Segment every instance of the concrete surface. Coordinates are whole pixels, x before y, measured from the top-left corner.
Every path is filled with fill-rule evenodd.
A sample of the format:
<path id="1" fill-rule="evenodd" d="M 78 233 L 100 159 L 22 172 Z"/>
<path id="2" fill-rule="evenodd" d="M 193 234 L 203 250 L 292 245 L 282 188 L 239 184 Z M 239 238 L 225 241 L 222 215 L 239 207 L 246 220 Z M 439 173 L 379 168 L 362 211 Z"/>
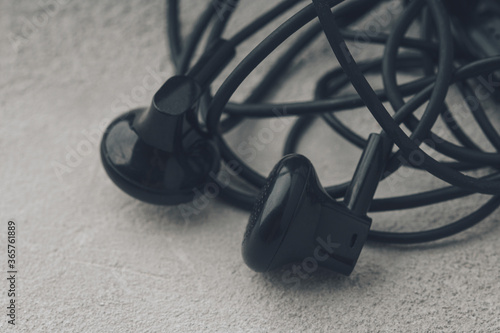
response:
<path id="1" fill-rule="evenodd" d="M 165 22 L 163 1 L 58 1 L 0 1 L 0 108 L 3 119 L 0 123 L 1 249 L 6 249 L 7 220 L 14 219 L 18 225 L 17 331 L 28 332 L 304 332 L 500 331 L 500 233 L 498 213 L 468 231 L 444 241 L 418 246 L 366 245 L 353 275 L 345 277 L 320 271 L 296 284 L 283 280 L 284 271 L 260 275 L 245 267 L 239 251 L 248 214 L 216 199 L 189 220 L 184 219 L 178 207 L 158 207 L 138 202 L 118 190 L 105 175 L 98 156 L 99 129 L 121 111 L 148 104 L 155 89 L 173 72 L 164 38 Z M 301 151 L 312 159 L 324 185 L 347 180 L 360 154 L 320 122 L 301 145 Z M 474 196 L 466 199 L 418 210 L 374 215 L 374 227 L 387 230 L 414 230 L 439 225 L 465 215 L 486 198 Z M 321 65 L 337 66 L 324 39 L 319 40 L 297 60 L 274 94 L 274 100 L 309 100 L 315 80 L 322 74 Z M 423 174 L 404 174 L 394 182 L 380 186 L 379 197 L 438 187 L 441 183 Z M 285 129 L 250 162 L 261 173 L 268 173 L 279 157 Z M 228 35 L 274 2 L 261 0 L 244 1 L 228 28 Z M 356 122 L 361 134 L 377 129 L 367 111 L 363 109 L 341 115 L 350 123 Z M 182 1 L 182 21 L 184 36 L 201 10 L 201 1 Z M 235 147 L 267 123 L 253 121 L 229 136 Z M 267 60 L 240 88 L 234 99 L 241 100 L 270 64 Z M 7 310 L 6 273 L 0 273 L 0 308 Z M 239 59 L 270 31 L 270 27 L 239 49 Z M 380 53 L 380 48 L 361 48 L 360 58 Z M 0 316 L 0 332 L 10 328 L 5 313 Z M 7 253 L 1 252 L 0 271 L 6 271 Z M 470 134 L 484 141 L 471 124 Z M 489 105 L 489 112 L 499 120 L 494 105 Z M 380 86 L 380 79 L 372 77 L 374 85 Z"/>

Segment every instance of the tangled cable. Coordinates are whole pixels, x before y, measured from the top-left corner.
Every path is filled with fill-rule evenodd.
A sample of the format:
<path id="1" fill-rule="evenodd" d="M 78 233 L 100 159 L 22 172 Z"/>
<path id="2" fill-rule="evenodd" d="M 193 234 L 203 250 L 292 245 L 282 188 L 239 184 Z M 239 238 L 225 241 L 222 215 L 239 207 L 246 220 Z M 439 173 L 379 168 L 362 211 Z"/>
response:
<path id="1" fill-rule="evenodd" d="M 240 177 L 256 189 L 263 187 L 267 179 L 255 171 L 233 152 L 222 136 L 248 118 L 264 118 L 277 117 L 275 109 L 287 109 L 287 116 L 299 116 L 286 138 L 283 155 L 294 153 L 304 133 L 318 116 L 336 132 L 357 147 L 363 149 L 367 141 L 342 122 L 334 113 L 361 107 L 366 107 L 396 147 L 389 158 L 383 178 L 388 178 L 402 166 L 424 170 L 447 183 L 447 187 L 415 194 L 373 200 L 370 211 L 375 212 L 409 209 L 444 202 L 477 193 L 492 195 L 488 201 L 471 214 L 445 226 L 424 231 L 399 233 L 371 230 L 368 239 L 389 243 L 420 243 L 448 237 L 473 226 L 495 211 L 500 205 L 500 135 L 487 116 L 470 82 L 484 76 L 500 69 L 500 56 L 477 58 L 467 47 L 465 32 L 451 19 L 445 1 L 413 0 L 406 5 L 389 34 L 370 32 L 370 39 L 364 42 L 386 45 L 381 58 L 356 63 L 349 51 L 346 40 L 355 40 L 362 32 L 348 28 L 382 2 L 370 0 L 312 0 L 312 4 L 307 5 L 284 22 L 254 48 L 225 79 L 214 95 L 204 94 L 204 107 L 200 112 L 200 124 L 210 136 L 215 138 L 224 161 L 238 164 Z M 341 66 L 325 73 L 317 83 L 313 101 L 289 103 L 263 103 L 268 93 L 294 59 L 323 32 Z M 218 0 L 209 3 L 184 42 L 180 36 L 178 0 L 167 0 L 168 39 L 171 57 L 178 74 L 186 74 L 196 66 L 190 64 L 206 30 L 208 34 L 205 51 L 221 37 L 229 20 L 237 8 L 238 0 Z M 445 101 L 451 85 L 455 85 L 465 100 L 478 102 L 469 106 L 474 119 L 496 152 L 486 152 L 475 143 L 460 126 Z M 230 102 L 231 96 L 251 72 L 282 43 L 316 18 L 320 19 L 304 31 L 273 65 L 242 104 Z M 295 7 L 301 0 L 284 0 L 230 37 L 227 41 L 235 48 L 279 16 Z M 239 207 L 251 209 L 257 193 L 249 193 L 231 186 L 221 189 L 221 197 Z M 422 69 L 424 76 L 404 84 L 397 84 L 397 72 Z M 446 140 L 431 131 L 440 117 L 458 144 Z M 344 198 L 349 182 L 324 188 L 332 198 Z M 368 73 L 380 73 L 385 87 L 381 90 L 373 90 L 364 75 Z M 437 161 L 419 147 L 424 144 L 451 161 Z M 409 28 L 416 20 L 420 20 L 420 38 L 406 37 Z M 461 172 L 481 169 L 492 170 L 488 176 L 473 178 Z M 339 94 L 340 90 L 351 83 L 358 94 Z M 425 110 L 418 119 L 413 113 L 425 104 Z M 395 113 L 390 114 L 382 102 L 389 102 Z M 401 128 L 402 124 L 412 133 L 408 136 Z M 402 47 L 411 51 L 406 53 L 399 52 Z"/>

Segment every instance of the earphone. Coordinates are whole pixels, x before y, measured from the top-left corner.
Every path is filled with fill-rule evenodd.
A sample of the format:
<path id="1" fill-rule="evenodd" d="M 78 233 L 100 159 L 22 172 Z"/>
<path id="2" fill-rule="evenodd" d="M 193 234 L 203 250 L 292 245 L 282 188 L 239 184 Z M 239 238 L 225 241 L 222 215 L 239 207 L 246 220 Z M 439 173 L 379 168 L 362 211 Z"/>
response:
<path id="1" fill-rule="evenodd" d="M 371 134 L 342 204 L 336 201 L 325 192 L 310 161 L 306 157 L 296 154 L 287 155 L 278 163 L 270 174 L 253 208 L 244 237 L 242 248 L 243 257 L 248 266 L 257 271 L 267 271 L 300 261 L 316 252 L 317 240 L 326 237 L 331 247 L 323 246 L 324 260 L 319 261 L 323 267 L 347 275 L 353 270 L 370 230 L 371 220 L 366 214 L 385 166 L 385 161 L 389 151 L 390 143 L 383 135 Z"/>
<path id="2" fill-rule="evenodd" d="M 215 174 L 219 171 L 221 158 L 215 142 L 200 131 L 196 120 L 196 112 L 203 94 L 206 90 L 208 84 L 222 67 L 234 54 L 234 50 L 229 43 L 218 42 L 204 56 L 200 66 L 193 68 L 188 75 L 178 75 L 169 79 L 156 93 L 149 108 L 133 110 L 117 118 L 108 128 L 103 137 L 101 144 L 101 157 L 105 168 L 109 176 L 122 190 L 139 199 L 154 204 L 175 205 L 193 200 L 194 196 L 193 188 L 202 186 L 210 180 L 210 174 Z"/>
<path id="3" fill-rule="evenodd" d="M 465 41 L 468 46 L 476 40 L 465 30 L 457 29 L 458 14 L 450 18 L 450 1 L 414 0 L 405 5 L 390 34 L 375 33 L 369 42 L 386 44 L 382 59 L 356 63 L 345 40 L 357 38 L 355 32 L 347 28 L 381 2 L 370 0 L 314 0 L 283 23 L 250 52 L 226 78 L 215 94 L 211 94 L 211 84 L 236 53 L 239 45 L 278 16 L 298 4 L 300 0 L 284 0 L 226 40 L 221 37 L 228 21 L 235 10 L 238 1 L 223 1 L 221 13 L 210 3 L 183 46 L 179 36 L 178 1 L 169 0 L 167 18 L 170 50 L 177 73 L 157 91 L 149 108 L 133 110 L 113 121 L 104 134 L 101 146 L 101 157 L 106 172 L 121 189 L 135 198 L 154 204 L 176 205 L 194 199 L 194 189 L 200 189 L 220 170 L 222 162 L 236 161 L 240 170 L 238 176 L 256 189 L 254 194 L 232 186 L 220 189 L 222 198 L 235 205 L 252 211 L 242 245 L 243 258 L 249 267 L 257 271 L 269 271 L 303 259 L 314 254 L 324 259 L 319 261 L 323 267 L 347 275 L 351 274 L 366 240 L 390 243 L 421 243 L 448 237 L 473 226 L 500 207 L 500 136 L 479 103 L 471 114 L 497 152 L 486 152 L 470 139 L 460 127 L 445 102 L 450 85 L 455 83 L 464 97 L 473 98 L 476 93 L 467 80 L 474 79 L 485 85 L 479 78 L 500 69 L 500 55 L 468 52 L 470 48 L 455 41 Z M 276 117 L 275 110 L 286 106 L 287 116 L 299 116 L 286 141 L 283 158 L 266 179 L 239 158 L 224 141 L 223 134 L 234 128 L 247 117 Z M 310 161 L 295 152 L 301 137 L 318 114 L 334 130 L 363 151 L 351 182 L 323 188 Z M 314 100 L 309 102 L 272 104 L 262 102 L 268 91 L 294 58 L 323 32 L 341 67 L 328 72 L 318 81 Z M 488 202 L 469 215 L 445 226 L 419 232 L 398 233 L 372 230 L 369 212 L 415 208 L 467 196 L 476 193 L 492 195 Z M 379 181 L 389 177 L 403 166 L 424 170 L 448 183 L 449 187 L 393 198 L 373 199 Z M 280 58 L 243 104 L 230 103 L 231 96 L 249 74 L 280 44 L 316 18 L 320 21 L 308 28 Z M 382 132 L 365 139 L 344 124 L 335 116 L 334 112 L 363 106 L 367 108 L 382 128 Z M 423 69 L 425 76 L 400 86 L 396 75 L 398 70 Z M 431 131 L 440 116 L 459 144 L 447 141 Z M 374 91 L 363 76 L 369 72 L 381 72 L 385 90 Z M 213 22 L 203 55 L 190 67 L 191 60 L 205 30 Z M 421 38 L 405 38 L 408 27 L 418 18 L 422 27 Z M 423 143 L 453 161 L 439 162 L 419 147 Z M 475 179 L 460 172 L 486 168 L 494 170 L 487 176 Z M 353 85 L 358 94 L 332 97 L 349 82 Z M 426 102 L 424 114 L 418 119 L 413 113 Z M 383 104 L 387 100 L 396 112 L 391 116 Z M 413 53 L 399 54 L 400 47 L 411 49 Z M 401 123 L 411 131 L 409 137 L 400 127 Z"/>

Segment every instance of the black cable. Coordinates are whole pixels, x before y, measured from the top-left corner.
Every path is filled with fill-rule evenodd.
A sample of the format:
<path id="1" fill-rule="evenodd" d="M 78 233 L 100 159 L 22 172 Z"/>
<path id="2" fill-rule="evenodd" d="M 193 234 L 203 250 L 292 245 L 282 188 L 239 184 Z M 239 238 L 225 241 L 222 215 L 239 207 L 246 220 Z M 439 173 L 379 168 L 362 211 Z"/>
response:
<path id="1" fill-rule="evenodd" d="M 463 174 L 443 165 L 427 154 L 413 141 L 403 132 L 389 114 L 363 75 L 353 58 L 349 53 L 348 49 L 334 20 L 335 18 L 331 12 L 327 3 L 323 0 L 313 0 L 319 18 L 323 25 L 324 30 L 331 47 L 337 57 L 339 62 L 351 80 L 352 84 L 363 99 L 369 110 L 384 130 L 400 149 L 403 157 L 410 163 L 414 164 L 418 163 L 410 156 L 417 154 L 421 160 L 417 162 L 430 173 L 439 178 L 453 185 L 476 191 L 480 193 L 489 194 L 495 194 L 500 193 L 500 182 L 485 182 Z M 440 2 L 429 1 L 430 7 L 440 11 L 445 11 Z M 413 3 L 423 2 L 423 0 L 415 0 Z"/>
<path id="2" fill-rule="evenodd" d="M 277 28 L 257 46 L 245 57 L 225 80 L 215 95 L 210 106 L 207 116 L 207 127 L 210 133 L 214 134 L 218 132 L 218 124 L 225 106 L 232 95 L 247 76 L 272 52 L 283 42 L 289 37 L 309 22 L 314 19 L 315 15 L 314 9 L 312 5 L 308 5 Z M 329 8 L 338 5 L 343 0 L 329 0 L 328 3 Z M 237 45 L 239 40 L 238 35 L 229 40 Z M 350 6 L 355 6 L 358 2 L 361 3 L 366 0 L 351 1 Z"/>
<path id="3" fill-rule="evenodd" d="M 494 127 L 473 90 L 466 80 L 500 69 L 500 57 L 477 60 L 466 58 L 462 45 L 455 54 L 450 20 L 440 0 L 412 0 L 404 10 L 389 33 L 369 33 L 369 39 L 359 37 L 369 32 L 352 29 L 348 26 L 378 2 L 367 0 L 313 0 L 313 4 L 305 7 L 283 23 L 242 60 L 212 97 L 208 92 L 203 99 L 208 108 L 205 113 L 207 130 L 215 138 L 225 162 L 238 165 L 240 178 L 257 189 L 265 185 L 266 179 L 256 172 L 234 153 L 221 135 L 232 129 L 247 118 L 267 118 L 279 116 L 300 116 L 290 130 L 283 150 L 284 154 L 295 152 L 304 133 L 320 115 L 344 139 L 363 149 L 367 140 L 337 119 L 334 113 L 364 107 L 369 110 L 388 136 L 394 140 L 399 150 L 392 154 L 383 178 L 388 178 L 402 166 L 425 170 L 452 185 L 439 189 L 395 197 L 374 199 L 370 211 L 375 212 L 408 209 L 445 202 L 477 193 L 496 194 L 488 202 L 471 214 L 453 223 L 431 230 L 409 233 L 393 233 L 373 230 L 369 238 L 375 241 L 394 243 L 418 243 L 447 237 L 471 227 L 493 212 L 500 204 L 500 172 L 476 179 L 457 171 L 478 170 L 488 167 L 500 169 L 500 135 Z M 316 86 L 315 99 L 311 101 L 288 103 L 263 103 L 291 63 L 323 30 L 341 66 L 323 75 Z M 187 71 L 193 55 L 215 14 L 215 7 L 207 8 L 184 44 L 181 40 L 178 13 L 178 0 L 168 0 L 168 32 L 171 57 L 179 74 Z M 283 54 L 260 81 L 243 103 L 230 103 L 229 99 L 246 77 L 278 46 L 317 16 L 321 23 L 311 25 Z M 452 83 L 457 86 L 465 101 L 478 101 L 467 108 L 496 152 L 486 152 L 472 140 L 460 126 L 454 114 L 454 109 L 447 106 L 445 100 Z M 236 47 L 269 23 L 299 3 L 299 0 L 284 0 L 233 35 L 229 40 Z M 349 53 L 345 40 L 375 44 L 384 44 L 384 57 L 357 64 Z M 243 209 L 251 209 L 256 195 L 230 186 L 221 190 L 221 198 Z M 233 11 L 228 2 L 221 0 L 222 14 L 209 31 L 207 46 L 221 37 Z M 446 141 L 431 130 L 440 116 L 459 144 Z M 380 73 L 384 82 L 384 90 L 373 91 L 363 75 L 368 73 Z M 404 36 L 410 25 L 418 16 L 422 17 L 422 39 Z M 397 84 L 397 74 L 407 70 L 413 72 L 423 70 L 424 76 L 404 84 Z M 349 182 L 324 188 L 333 198 L 341 198 L 345 195 Z M 439 162 L 419 149 L 422 142 L 451 161 Z M 339 94 L 340 90 L 351 82 L 358 94 Z M 383 105 L 384 100 L 390 102 L 395 112 L 392 118 Z M 413 113 L 425 104 L 425 111 L 419 120 Z M 400 128 L 403 123 L 411 132 L 408 137 Z M 418 53 L 399 54 L 401 47 Z M 412 160 L 412 156 L 419 156 L 419 161 Z M 277 115 L 276 110 L 287 111 Z M 220 122 L 223 113 L 227 117 Z"/>
<path id="4" fill-rule="evenodd" d="M 492 197 L 487 203 L 469 215 L 457 221 L 441 227 L 424 231 L 414 232 L 404 232 L 398 233 L 370 230 L 368 240 L 386 243 L 390 243 L 409 244 L 433 241 L 454 235 L 475 225 L 487 217 L 497 209 L 500 205 L 500 195 Z"/>
<path id="5" fill-rule="evenodd" d="M 170 51 L 170 57 L 176 68 L 178 67 L 179 59 L 181 52 L 182 48 L 180 35 L 180 31 L 178 7 L 178 0 L 167 0 L 167 29 L 168 39 Z"/>
<path id="6" fill-rule="evenodd" d="M 190 62 L 198 44 L 201 39 L 203 35 L 203 32 L 207 30 L 207 27 L 213 17 L 215 13 L 215 9 L 213 4 L 209 1 L 207 7 L 195 25 L 187 40 L 186 45 L 182 52 L 178 67 L 178 74 L 184 74 L 188 71 Z"/>
<path id="7" fill-rule="evenodd" d="M 495 192 L 492 188 L 496 187 L 487 185 L 499 183 L 494 181 L 477 180 L 459 173 L 450 168 L 445 167 L 420 150 L 416 144 L 404 134 L 387 112 L 350 54 L 341 35 L 340 31 L 335 22 L 335 18 L 324 0 L 312 0 L 331 47 L 355 88 L 364 100 L 368 108 L 379 123 L 404 153 L 417 151 L 421 151 L 424 156 L 422 164 L 426 163 L 427 170 L 436 176 L 451 183 L 462 183 L 464 188 L 472 188 Z M 437 229 L 414 233 L 398 233 L 370 231 L 370 239 L 384 242 L 405 243 L 423 242 L 438 239 L 452 235 L 469 227 L 479 222 L 500 206 L 500 196 L 495 196 L 485 205 L 467 217 L 456 222 Z M 434 13 L 441 13 L 444 9 L 440 3 L 430 1 L 429 6 Z M 410 4 L 410 10 L 415 10 L 423 1 L 416 0 Z M 454 174 L 451 178 L 441 171 L 446 170 Z M 437 103 L 436 108 L 442 106 Z"/>
<path id="8" fill-rule="evenodd" d="M 311 7 L 310 5 L 280 26 L 275 32 L 279 36 L 281 30 L 282 38 L 266 38 L 260 45 L 262 56 L 255 48 L 252 55 L 247 56 L 233 72 L 233 78 L 239 79 L 243 80 L 259 62 L 265 58 L 265 53 L 269 54 L 274 49 L 269 47 L 266 43 L 274 43 L 275 47 L 285 40 L 287 35 L 299 27 L 294 27 L 293 22 L 296 20 L 301 20 L 301 27 L 310 20 L 310 16 L 315 17 Z M 228 100 L 233 92 L 228 92 L 224 85 L 228 87 L 233 87 L 235 92 L 237 85 L 230 84 L 231 79 L 228 77 L 215 96 L 211 104 L 211 108 L 207 115 L 207 125 L 210 130 L 210 118 L 215 111 L 217 119 L 215 125 L 216 129 L 211 133 L 219 143 L 223 159 L 227 162 L 228 160 L 237 162 L 241 169 L 240 177 L 259 188 L 265 183 L 265 178 L 257 173 L 234 154 L 221 137 L 217 126 L 222 110 L 214 111 L 217 98 L 221 99 L 221 91 L 225 93 Z M 367 0 L 354 1 L 338 10 L 339 14 L 343 14 L 347 13 L 358 5 L 363 4 L 366 6 L 373 6 L 374 2 Z M 251 194 L 243 193 L 236 197 L 245 197 L 246 202 L 255 200 Z M 246 69 L 242 70 L 248 62 L 248 67 L 249 71 L 245 74 Z M 300 41 L 296 44 L 303 46 L 307 44 Z M 287 61 L 293 59 L 285 54 Z M 257 60 L 250 60 L 253 56 L 257 57 Z M 315 27 L 309 31 L 316 32 Z M 242 73 L 236 74 L 239 68 Z M 231 191 L 238 191 L 237 189 L 231 188 Z M 295 54 L 294 47 L 291 54 Z M 215 118 L 212 117 L 212 125 Z M 275 113 L 275 108 L 271 112 Z M 310 35 L 306 32 L 305 36 Z"/>

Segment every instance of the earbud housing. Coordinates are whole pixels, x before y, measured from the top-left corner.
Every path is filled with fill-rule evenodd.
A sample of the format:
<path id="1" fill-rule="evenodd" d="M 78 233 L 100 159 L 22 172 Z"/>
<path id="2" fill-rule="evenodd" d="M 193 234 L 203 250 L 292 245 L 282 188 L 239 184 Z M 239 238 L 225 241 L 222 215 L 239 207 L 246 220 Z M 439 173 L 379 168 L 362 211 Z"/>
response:
<path id="1" fill-rule="evenodd" d="M 132 110 L 114 120 L 105 131 L 101 144 L 101 159 L 107 173 L 116 185 L 128 194 L 140 200 L 154 204 L 173 205 L 192 201 L 197 189 L 202 189 L 220 169 L 220 154 L 215 144 L 198 129 L 196 119 L 196 110 L 201 93 L 201 89 L 198 83 L 188 76 L 173 76 L 156 93 L 150 107 Z"/>
<path id="2" fill-rule="evenodd" d="M 323 259 L 317 261 L 320 266 L 347 275 L 353 270 L 369 232 L 371 221 L 367 216 L 359 216 L 350 211 L 346 205 L 331 198 L 324 190 L 310 161 L 302 155 L 293 154 L 285 157 L 279 162 L 271 173 L 252 211 L 243 240 L 242 249 L 243 258 L 248 266 L 258 272 L 268 271 L 315 256 Z"/>

